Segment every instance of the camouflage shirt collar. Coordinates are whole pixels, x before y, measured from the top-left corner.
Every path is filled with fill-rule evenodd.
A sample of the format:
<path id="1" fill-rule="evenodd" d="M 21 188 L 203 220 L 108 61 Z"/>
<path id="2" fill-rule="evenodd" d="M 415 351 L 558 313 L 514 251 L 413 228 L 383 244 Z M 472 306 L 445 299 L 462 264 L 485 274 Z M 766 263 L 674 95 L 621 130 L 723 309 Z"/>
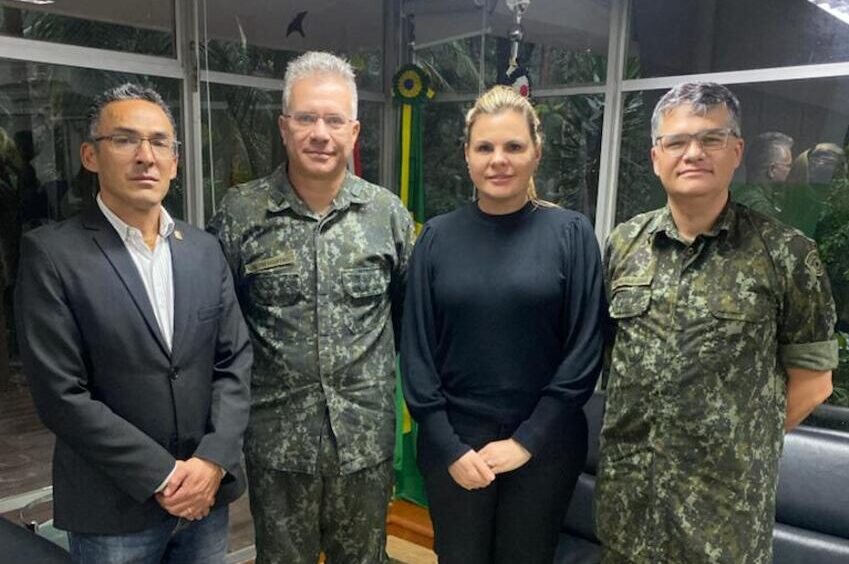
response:
<path id="1" fill-rule="evenodd" d="M 310 210 L 297 194 L 291 184 L 286 171 L 286 165 L 282 164 L 270 175 L 269 180 L 271 184 L 271 189 L 269 193 L 268 209 L 272 212 L 278 212 L 290 208 L 302 215 L 311 215 Z M 350 171 L 346 171 L 346 176 L 340 189 L 333 202 L 333 208 L 337 210 L 345 209 L 353 203 L 360 204 L 368 203 L 370 196 L 364 185 L 363 180 L 354 175 Z"/>
<path id="2" fill-rule="evenodd" d="M 675 224 L 668 203 L 659 212 L 654 218 L 649 230 L 653 234 L 660 232 L 665 233 L 667 237 L 678 240 L 682 239 Z M 724 231 L 731 231 L 736 223 L 736 211 L 734 206 L 729 198 L 725 206 L 717 218 L 712 228 L 703 234 L 702 237 L 715 237 Z"/>

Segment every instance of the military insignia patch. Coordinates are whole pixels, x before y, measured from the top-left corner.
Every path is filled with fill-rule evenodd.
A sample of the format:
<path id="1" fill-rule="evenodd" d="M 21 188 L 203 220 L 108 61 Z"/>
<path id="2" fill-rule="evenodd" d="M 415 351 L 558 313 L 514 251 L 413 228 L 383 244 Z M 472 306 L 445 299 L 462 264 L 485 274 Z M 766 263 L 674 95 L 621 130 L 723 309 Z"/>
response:
<path id="1" fill-rule="evenodd" d="M 247 275 L 253 274 L 257 272 L 267 270 L 286 265 L 295 263 L 295 255 L 294 251 L 290 249 L 286 249 L 280 254 L 270 258 L 258 260 L 246 265 L 244 269 Z"/>
<path id="2" fill-rule="evenodd" d="M 823 275 L 825 273 L 825 269 L 823 264 L 816 250 L 811 250 L 808 254 L 805 259 L 805 264 L 809 271 L 818 277 Z"/>

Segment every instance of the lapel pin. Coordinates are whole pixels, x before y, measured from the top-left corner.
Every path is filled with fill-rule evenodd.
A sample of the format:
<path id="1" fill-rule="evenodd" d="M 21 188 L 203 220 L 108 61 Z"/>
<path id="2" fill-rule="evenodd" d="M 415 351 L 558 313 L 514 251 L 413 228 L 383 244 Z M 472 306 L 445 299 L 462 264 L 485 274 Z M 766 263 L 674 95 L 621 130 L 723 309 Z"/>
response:
<path id="1" fill-rule="evenodd" d="M 174 237 L 178 240 L 182 241 L 183 240 L 183 236 L 181 231 L 179 230 L 175 230 L 174 233 Z"/>

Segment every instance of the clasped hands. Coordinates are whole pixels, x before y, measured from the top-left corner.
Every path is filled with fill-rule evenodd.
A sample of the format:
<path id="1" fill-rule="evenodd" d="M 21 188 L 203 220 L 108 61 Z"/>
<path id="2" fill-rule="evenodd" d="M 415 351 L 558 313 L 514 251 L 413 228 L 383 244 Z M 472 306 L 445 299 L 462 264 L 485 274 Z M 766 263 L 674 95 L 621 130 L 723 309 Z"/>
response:
<path id="1" fill-rule="evenodd" d="M 449 466 L 449 473 L 458 485 L 468 490 L 488 487 L 498 474 L 514 470 L 522 466 L 530 460 L 531 454 L 519 443 L 514 438 L 490 442 L 478 451 L 470 450 Z"/>
<path id="2" fill-rule="evenodd" d="M 155 494 L 157 502 L 173 516 L 192 521 L 206 517 L 215 501 L 215 497 L 222 478 L 222 472 L 219 466 L 209 461 L 194 457 L 184 461 L 176 461 L 175 469 L 166 486 L 161 492 Z"/>

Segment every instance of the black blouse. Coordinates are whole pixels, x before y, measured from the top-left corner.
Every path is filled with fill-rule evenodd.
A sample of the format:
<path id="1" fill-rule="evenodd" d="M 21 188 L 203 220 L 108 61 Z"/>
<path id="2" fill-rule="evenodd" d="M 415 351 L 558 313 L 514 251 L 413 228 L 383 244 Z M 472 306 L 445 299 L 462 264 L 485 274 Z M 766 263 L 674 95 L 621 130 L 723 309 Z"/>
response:
<path id="1" fill-rule="evenodd" d="M 528 205 L 508 215 L 487 215 L 474 203 L 429 221 L 417 241 L 408 273 L 401 352 L 404 393 L 410 411 L 442 464 L 449 465 L 469 449 L 455 433 L 448 416 L 451 412 L 517 428 L 512 437 L 534 455 L 568 411 L 579 410 L 592 393 L 600 370 L 603 347 L 602 326 L 604 302 L 600 253 L 591 224 L 584 216 L 566 209 Z"/>

